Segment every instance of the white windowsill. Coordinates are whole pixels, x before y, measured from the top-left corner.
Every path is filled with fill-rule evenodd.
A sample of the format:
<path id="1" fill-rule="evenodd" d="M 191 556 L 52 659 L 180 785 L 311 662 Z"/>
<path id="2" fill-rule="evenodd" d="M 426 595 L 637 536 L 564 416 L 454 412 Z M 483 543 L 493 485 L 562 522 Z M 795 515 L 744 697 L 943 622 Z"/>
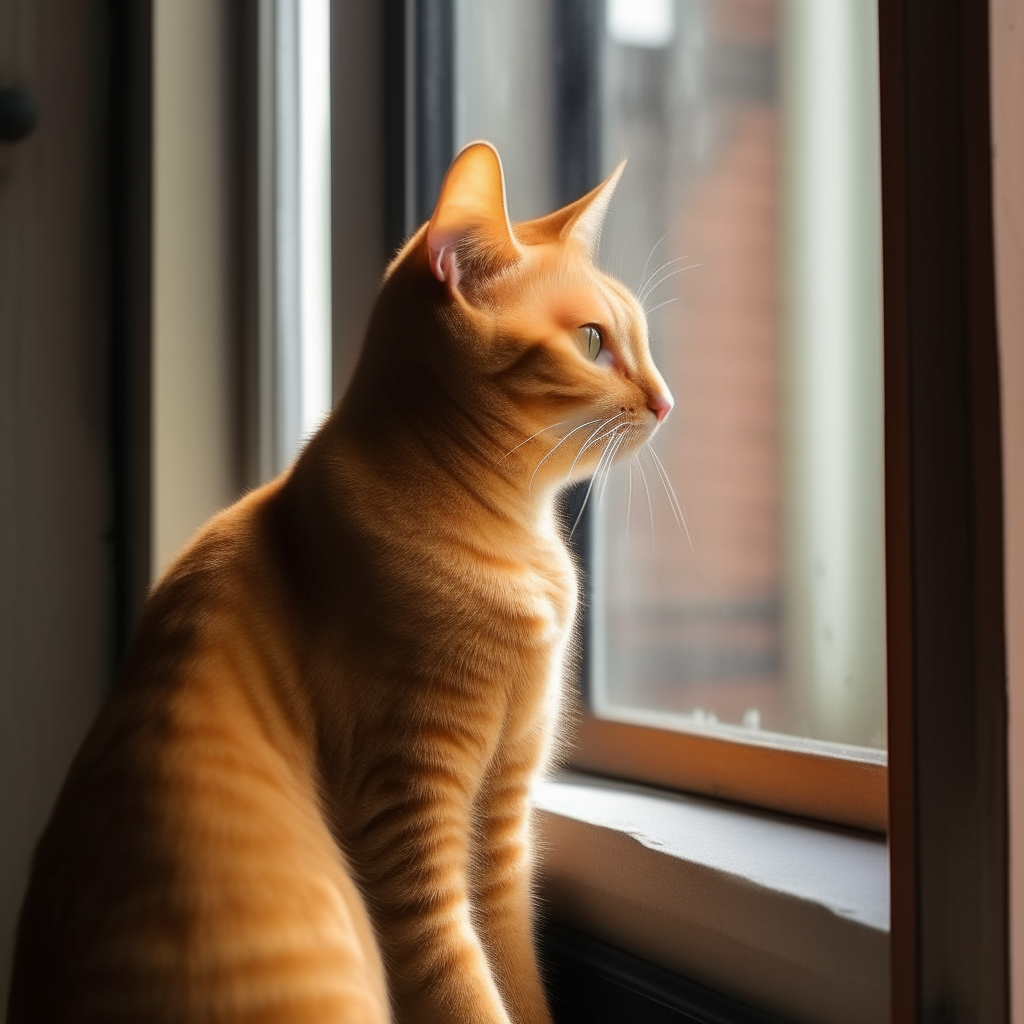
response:
<path id="1" fill-rule="evenodd" d="M 542 894 L 552 915 L 646 959 L 749 1002 L 807 1024 L 885 1024 L 889 1019 L 889 892 L 887 847 L 883 838 L 694 797 L 573 773 L 540 783 L 535 794 L 541 845 Z"/>

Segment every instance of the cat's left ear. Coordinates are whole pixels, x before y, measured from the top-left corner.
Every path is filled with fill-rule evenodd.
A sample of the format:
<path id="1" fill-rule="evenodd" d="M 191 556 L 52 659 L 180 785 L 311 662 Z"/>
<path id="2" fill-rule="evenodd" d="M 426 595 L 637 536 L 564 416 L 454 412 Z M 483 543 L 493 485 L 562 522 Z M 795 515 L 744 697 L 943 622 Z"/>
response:
<path id="1" fill-rule="evenodd" d="M 461 279 L 468 276 L 488 276 L 519 259 L 522 253 L 513 233 L 508 217 L 504 181 L 500 159 L 494 147 L 487 142 L 476 142 L 465 147 L 454 160 L 444 179 L 437 204 L 427 229 L 426 240 L 431 271 L 436 278 L 457 288 Z"/>
<path id="2" fill-rule="evenodd" d="M 562 241 L 571 239 L 582 245 L 592 259 L 596 258 L 600 242 L 601 232 L 610 202 L 626 165 L 626 160 L 622 160 L 603 182 L 580 198 L 564 207 L 546 216 L 519 226 L 519 230 L 526 236 L 556 238 Z"/>

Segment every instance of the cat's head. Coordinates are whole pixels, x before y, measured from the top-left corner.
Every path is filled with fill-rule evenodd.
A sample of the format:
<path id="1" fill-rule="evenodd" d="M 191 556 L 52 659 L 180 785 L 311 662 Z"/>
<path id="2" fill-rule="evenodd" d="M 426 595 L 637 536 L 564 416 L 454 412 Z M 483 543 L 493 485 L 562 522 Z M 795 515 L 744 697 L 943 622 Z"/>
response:
<path id="1" fill-rule="evenodd" d="M 399 359 L 414 367 L 421 387 L 443 394 L 448 415 L 483 462 L 491 458 L 500 473 L 518 478 L 535 493 L 591 475 L 599 465 L 633 453 L 652 435 L 672 407 L 673 399 L 650 354 L 645 313 L 628 288 L 596 267 L 594 260 L 604 217 L 623 165 L 602 184 L 572 204 L 539 219 L 510 225 L 498 152 L 487 143 L 473 143 L 457 156 L 446 176 L 434 214 L 406 246 L 389 269 L 380 302 L 393 307 L 404 301 L 408 322 L 398 330 L 409 344 Z"/>

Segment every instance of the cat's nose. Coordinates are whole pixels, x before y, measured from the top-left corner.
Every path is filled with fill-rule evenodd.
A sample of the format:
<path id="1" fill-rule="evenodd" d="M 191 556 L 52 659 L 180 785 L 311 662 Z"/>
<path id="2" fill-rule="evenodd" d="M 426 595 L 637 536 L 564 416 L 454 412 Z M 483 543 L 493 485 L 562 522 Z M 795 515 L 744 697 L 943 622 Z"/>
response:
<path id="1" fill-rule="evenodd" d="M 648 407 L 656 416 L 658 423 L 662 422 L 674 406 L 674 399 L 667 393 L 657 393 L 649 398 Z"/>

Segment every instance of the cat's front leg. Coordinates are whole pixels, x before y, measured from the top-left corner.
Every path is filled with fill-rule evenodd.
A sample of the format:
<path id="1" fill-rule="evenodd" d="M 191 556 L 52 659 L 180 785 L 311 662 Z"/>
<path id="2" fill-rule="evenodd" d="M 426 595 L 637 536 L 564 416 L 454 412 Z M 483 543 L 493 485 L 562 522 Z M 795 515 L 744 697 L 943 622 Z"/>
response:
<path id="1" fill-rule="evenodd" d="M 474 789 L 472 774 L 438 768 L 436 759 L 433 764 L 392 764 L 378 781 L 378 791 L 396 795 L 376 800 L 377 807 L 355 835 L 354 860 L 379 934 L 397 1024 L 511 1024 L 471 917 L 468 876 L 471 811 Z"/>
<path id="2" fill-rule="evenodd" d="M 551 1024 L 551 1017 L 536 958 L 532 893 L 531 805 L 530 786 L 538 755 L 531 747 L 497 764 L 478 801 L 477 821 L 480 840 L 475 856 L 474 899 L 475 915 L 482 938 L 489 953 L 505 1004 L 515 1024 Z"/>

